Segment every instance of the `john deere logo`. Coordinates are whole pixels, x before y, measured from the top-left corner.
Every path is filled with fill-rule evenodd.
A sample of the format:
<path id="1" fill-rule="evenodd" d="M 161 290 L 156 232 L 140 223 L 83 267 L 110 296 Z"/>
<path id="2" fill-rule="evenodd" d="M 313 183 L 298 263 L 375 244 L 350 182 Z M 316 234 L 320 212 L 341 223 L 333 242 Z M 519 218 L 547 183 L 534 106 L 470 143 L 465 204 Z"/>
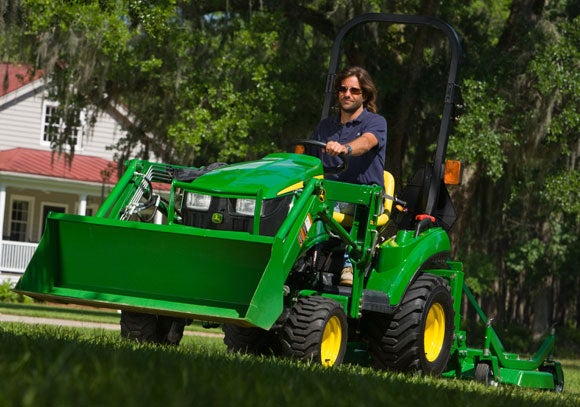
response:
<path id="1" fill-rule="evenodd" d="M 220 213 L 213 213 L 211 219 L 213 223 L 217 224 L 221 224 L 223 221 L 223 215 Z"/>

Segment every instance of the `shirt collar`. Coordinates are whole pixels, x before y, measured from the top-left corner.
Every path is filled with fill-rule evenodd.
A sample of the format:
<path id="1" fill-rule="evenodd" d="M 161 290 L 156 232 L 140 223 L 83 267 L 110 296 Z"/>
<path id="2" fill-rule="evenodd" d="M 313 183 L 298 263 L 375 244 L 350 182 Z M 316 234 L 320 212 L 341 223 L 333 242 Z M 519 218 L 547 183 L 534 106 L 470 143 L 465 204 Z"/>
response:
<path id="1" fill-rule="evenodd" d="M 362 121 L 363 117 L 369 113 L 366 108 L 367 107 L 363 107 L 363 111 L 361 113 L 357 118 L 346 123 L 345 124 L 345 125 L 349 123 L 354 124 L 359 123 Z M 340 120 L 340 113 L 338 113 L 335 117 L 335 121 L 340 125 L 341 125 Z"/>

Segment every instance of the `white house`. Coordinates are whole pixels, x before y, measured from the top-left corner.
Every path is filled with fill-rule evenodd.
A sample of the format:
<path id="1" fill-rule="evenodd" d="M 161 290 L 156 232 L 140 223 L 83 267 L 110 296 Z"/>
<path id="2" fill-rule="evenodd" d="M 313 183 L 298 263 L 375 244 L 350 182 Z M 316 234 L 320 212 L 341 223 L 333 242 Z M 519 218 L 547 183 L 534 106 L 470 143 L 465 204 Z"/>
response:
<path id="1" fill-rule="evenodd" d="M 43 232 L 45 217 L 49 211 L 56 211 L 89 215 L 94 213 L 117 181 L 116 165 L 112 160 L 113 152 L 105 148 L 113 144 L 123 135 L 122 117 L 113 109 L 99 117 L 94 127 L 91 137 L 80 136 L 86 133 L 79 129 L 74 158 L 69 166 L 64 156 L 51 152 L 47 129 L 54 124 L 50 117 L 57 105 L 47 98 L 46 85 L 41 73 L 30 79 L 26 67 L 0 62 L 0 231 L 0 282 L 7 279 L 17 280 L 25 269 Z M 80 126 L 84 126 L 82 117 L 80 117 Z"/>

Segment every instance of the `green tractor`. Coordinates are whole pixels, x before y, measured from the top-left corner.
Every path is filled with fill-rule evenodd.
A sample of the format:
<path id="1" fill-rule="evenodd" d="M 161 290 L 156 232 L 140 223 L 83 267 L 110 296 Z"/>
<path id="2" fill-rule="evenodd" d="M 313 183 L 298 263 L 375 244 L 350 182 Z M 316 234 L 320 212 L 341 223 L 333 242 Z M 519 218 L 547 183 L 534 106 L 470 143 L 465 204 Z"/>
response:
<path id="1" fill-rule="evenodd" d="M 451 259 L 448 232 L 456 216 L 444 180 L 453 167 L 445 162 L 451 120 L 458 95 L 456 79 L 462 47 L 453 28 L 437 18 L 383 14 L 364 14 L 348 22 L 339 33 L 332 50 L 322 116 L 328 116 L 332 102 L 332 80 L 338 69 L 342 39 L 356 25 L 369 22 L 421 25 L 441 30 L 448 40 L 451 58 L 441 124 L 432 163 L 416 174 L 396 199 L 393 177 L 385 171 L 385 191 L 378 186 L 348 184 L 324 179 L 324 173 L 342 168 L 324 168 L 317 157 L 295 153 L 275 153 L 253 162 L 195 168 L 133 160 L 95 217 L 51 213 L 47 219 L 45 233 L 16 291 L 35 298 L 121 310 L 121 335 L 135 340 L 179 344 L 185 325 L 194 319 L 223 326 L 224 341 L 230 351 L 292 357 L 329 366 L 356 361 L 381 369 L 475 379 L 488 384 L 503 383 L 562 391 L 564 382 L 561 364 L 551 359 L 555 337 L 552 331 L 534 357 L 526 360 L 505 351 L 495 331 L 465 285 L 462 264 Z M 461 330 L 461 299 L 466 298 L 486 325 L 485 339 L 481 349 L 468 348 L 465 332 Z M 354 275 L 352 288 L 337 284 L 345 250 L 352 260 Z M 333 212 L 335 201 L 353 203 L 356 209 L 351 216 Z M 303 140 L 296 143 L 311 148 L 321 148 L 318 142 Z"/>

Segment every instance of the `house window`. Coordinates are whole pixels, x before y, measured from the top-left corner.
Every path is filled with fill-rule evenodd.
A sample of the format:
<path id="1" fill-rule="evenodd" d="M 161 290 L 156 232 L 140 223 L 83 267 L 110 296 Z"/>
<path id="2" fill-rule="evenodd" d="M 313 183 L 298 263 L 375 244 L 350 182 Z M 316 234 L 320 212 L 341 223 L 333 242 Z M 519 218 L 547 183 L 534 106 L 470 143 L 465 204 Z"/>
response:
<path id="1" fill-rule="evenodd" d="M 10 226 L 10 233 L 9 238 L 13 241 L 27 241 L 29 236 L 30 224 L 32 216 L 32 199 L 24 199 L 14 198 L 11 205 Z"/>
<path id="2" fill-rule="evenodd" d="M 58 103 L 49 101 L 45 101 L 44 108 L 42 136 L 42 141 L 45 143 L 51 143 L 58 135 L 58 134 L 64 130 L 64 121 L 57 116 Z M 82 116 L 80 113 L 75 121 L 75 127 L 72 128 L 72 144 L 77 145 L 79 133 L 81 135 L 82 125 Z"/>
<path id="3" fill-rule="evenodd" d="M 49 212 L 62 213 L 67 213 L 67 205 L 64 205 L 56 203 L 42 203 L 42 213 L 40 229 L 41 233 L 41 237 L 43 235 L 45 230 L 46 224 L 46 219 Z"/>

